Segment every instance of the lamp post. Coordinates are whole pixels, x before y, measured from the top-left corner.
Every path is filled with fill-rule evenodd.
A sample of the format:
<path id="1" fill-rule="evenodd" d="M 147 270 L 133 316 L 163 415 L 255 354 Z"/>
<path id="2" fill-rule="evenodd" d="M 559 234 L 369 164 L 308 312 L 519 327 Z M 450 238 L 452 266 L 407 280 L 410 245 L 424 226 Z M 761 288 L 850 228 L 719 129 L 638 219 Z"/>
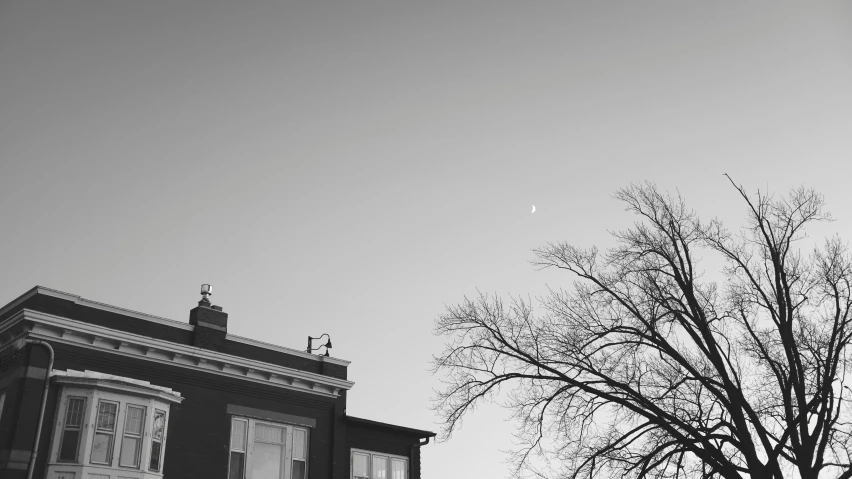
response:
<path id="1" fill-rule="evenodd" d="M 332 348 L 330 337 L 326 332 L 319 337 L 314 338 L 309 336 L 308 339 L 308 344 L 306 352 L 310 354 L 313 351 L 321 349 L 323 347 L 327 348 L 324 356 L 329 356 L 328 349 Z M 312 348 L 312 341 L 321 339 L 324 335 L 328 337 L 327 343 L 316 348 Z"/>

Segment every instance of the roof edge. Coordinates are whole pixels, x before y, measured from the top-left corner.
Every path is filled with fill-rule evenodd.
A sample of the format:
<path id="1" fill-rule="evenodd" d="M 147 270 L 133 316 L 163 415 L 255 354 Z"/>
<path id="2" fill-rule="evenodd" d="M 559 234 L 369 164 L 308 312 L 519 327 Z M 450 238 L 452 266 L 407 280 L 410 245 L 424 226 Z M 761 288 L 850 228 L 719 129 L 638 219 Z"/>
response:
<path id="1" fill-rule="evenodd" d="M 387 423 L 380 422 L 362 418 L 346 415 L 345 420 L 352 423 L 362 425 L 376 427 L 405 433 L 416 436 L 419 438 L 425 438 L 438 436 L 434 432 L 406 427 Z"/>
<path id="2" fill-rule="evenodd" d="M 37 285 L 0 308 L 0 316 L 12 310 L 31 297 L 37 294 L 41 294 L 74 302 L 79 305 L 107 311 L 186 330 L 194 330 L 194 326 L 184 322 L 127 309 L 86 299 L 80 296 Z M 321 362 L 326 362 L 342 366 L 348 366 L 351 362 L 343 359 L 306 353 L 302 351 L 228 333 L 225 339 L 261 348 Z"/>

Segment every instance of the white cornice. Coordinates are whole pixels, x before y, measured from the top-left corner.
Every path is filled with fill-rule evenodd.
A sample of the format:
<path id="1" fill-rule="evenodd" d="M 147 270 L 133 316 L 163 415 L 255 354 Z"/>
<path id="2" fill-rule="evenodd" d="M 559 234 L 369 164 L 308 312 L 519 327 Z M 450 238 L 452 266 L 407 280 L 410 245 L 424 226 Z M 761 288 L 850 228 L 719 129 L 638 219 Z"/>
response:
<path id="1" fill-rule="evenodd" d="M 253 360 L 196 347 L 184 345 L 94 325 L 87 323 L 31 310 L 25 309 L 0 325 L 0 334 L 23 321 L 32 323 L 27 334 L 31 337 L 135 358 L 248 381 L 330 397 L 338 396 L 340 390 L 352 389 L 353 382 L 323 375 Z"/>
<path id="2" fill-rule="evenodd" d="M 40 286 L 36 286 L 0 309 L 0 316 L 12 310 L 23 302 L 36 294 L 41 294 L 71 301 L 76 304 L 153 322 L 185 330 L 194 330 L 194 326 L 187 323 L 118 307 L 86 299 L 79 296 Z M 352 362 L 336 358 L 309 354 L 305 352 L 227 333 L 226 339 L 236 342 L 300 357 L 320 362 L 325 362 L 343 366 L 347 366 Z"/>

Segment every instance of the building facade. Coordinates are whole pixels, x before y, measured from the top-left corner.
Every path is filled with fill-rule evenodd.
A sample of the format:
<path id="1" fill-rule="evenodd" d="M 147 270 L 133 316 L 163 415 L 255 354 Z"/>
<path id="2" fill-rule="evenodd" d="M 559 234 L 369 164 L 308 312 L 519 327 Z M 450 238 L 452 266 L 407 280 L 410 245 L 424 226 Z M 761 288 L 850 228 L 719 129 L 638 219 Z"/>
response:
<path id="1" fill-rule="evenodd" d="M 420 449 L 435 433 L 353 417 L 346 414 L 346 396 L 354 383 L 347 379 L 348 361 L 285 348 L 227 333 L 228 314 L 205 297 L 191 310 L 186 323 L 126 310 L 37 286 L 0 309 L 0 477 L 50 479 L 346 479 L 420 479 Z"/>

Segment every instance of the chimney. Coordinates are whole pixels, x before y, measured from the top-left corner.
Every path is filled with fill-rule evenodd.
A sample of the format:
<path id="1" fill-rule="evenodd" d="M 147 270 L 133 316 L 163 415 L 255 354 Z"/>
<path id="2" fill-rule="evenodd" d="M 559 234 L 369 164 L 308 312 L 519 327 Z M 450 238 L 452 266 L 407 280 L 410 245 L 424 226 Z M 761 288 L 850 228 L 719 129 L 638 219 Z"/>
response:
<path id="1" fill-rule="evenodd" d="M 227 324 L 228 314 L 222 311 L 222 307 L 211 304 L 209 297 L 212 293 L 212 286 L 204 283 L 201 287 L 202 300 L 198 301 L 198 306 L 194 308 L 190 311 L 190 317 L 189 321 L 191 325 L 195 326 L 192 345 L 221 352 L 225 352 L 225 339 L 227 331 Z"/>

